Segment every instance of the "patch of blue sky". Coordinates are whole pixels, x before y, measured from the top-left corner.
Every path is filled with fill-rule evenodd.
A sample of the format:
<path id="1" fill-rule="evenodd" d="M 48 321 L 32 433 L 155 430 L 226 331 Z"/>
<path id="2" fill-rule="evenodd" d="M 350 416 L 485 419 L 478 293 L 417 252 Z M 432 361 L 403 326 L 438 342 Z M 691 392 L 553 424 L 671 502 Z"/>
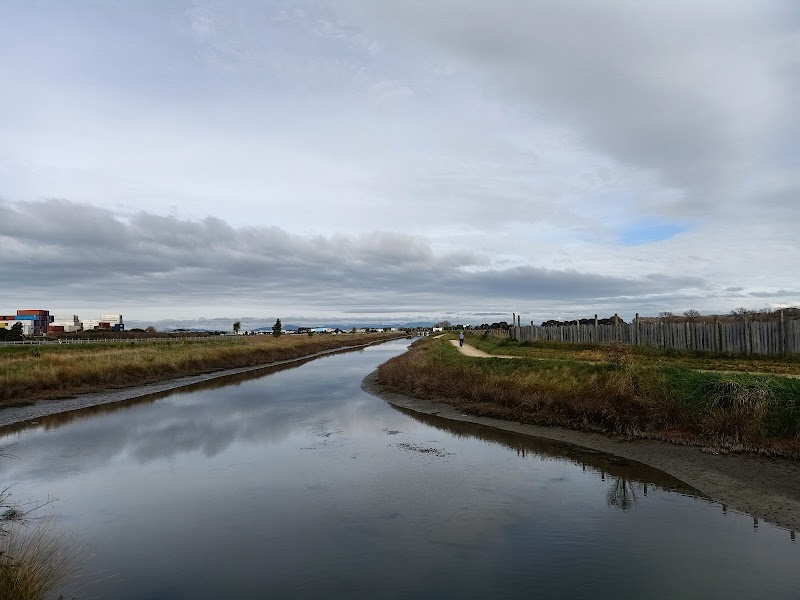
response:
<path id="1" fill-rule="evenodd" d="M 680 224 L 653 222 L 655 221 L 640 221 L 628 225 L 622 228 L 617 231 L 620 240 L 623 245 L 631 246 L 657 242 L 669 239 L 687 230 L 687 226 Z"/>

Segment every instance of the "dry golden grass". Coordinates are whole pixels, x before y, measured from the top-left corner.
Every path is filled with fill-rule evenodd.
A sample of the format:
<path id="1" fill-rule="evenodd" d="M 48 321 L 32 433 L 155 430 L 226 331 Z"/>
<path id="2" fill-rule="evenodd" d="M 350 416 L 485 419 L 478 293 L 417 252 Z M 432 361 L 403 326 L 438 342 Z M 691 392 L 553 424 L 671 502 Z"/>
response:
<path id="1" fill-rule="evenodd" d="M 4 600 L 41 600 L 48 597 L 77 573 L 80 564 L 79 555 L 70 539 L 56 527 L 54 518 L 46 518 L 32 523 L 15 523 L 7 528 L 4 535 L 0 536 L 0 597 Z"/>
<path id="2" fill-rule="evenodd" d="M 0 407 L 24 404 L 40 399 L 66 397 L 81 393 L 139 385 L 218 370 L 259 365 L 296 358 L 322 351 L 371 343 L 399 336 L 396 334 L 374 334 L 358 335 L 345 335 L 285 336 L 248 336 L 224 337 L 208 340 L 167 340 L 150 343 L 126 343 L 109 345 L 43 346 L 32 350 L 28 347 L 12 347 L 0 349 Z"/>

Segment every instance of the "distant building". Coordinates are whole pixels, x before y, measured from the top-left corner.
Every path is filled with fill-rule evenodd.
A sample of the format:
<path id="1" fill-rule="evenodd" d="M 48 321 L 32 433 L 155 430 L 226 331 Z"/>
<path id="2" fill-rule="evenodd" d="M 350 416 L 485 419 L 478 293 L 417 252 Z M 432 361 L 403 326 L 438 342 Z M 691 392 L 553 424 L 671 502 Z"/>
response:
<path id="1" fill-rule="evenodd" d="M 29 320 L 25 320 L 17 321 L 14 314 L 11 319 L 6 316 L 2 317 L 2 320 L 0 320 L 0 329 L 9 329 L 17 323 L 22 323 L 22 335 L 29 336 L 33 335 L 33 322 Z"/>
<path id="2" fill-rule="evenodd" d="M 89 330 L 98 329 L 105 330 L 124 331 L 124 325 L 122 315 L 116 314 L 104 314 L 98 319 L 83 320 L 83 330 Z"/>
<path id="3" fill-rule="evenodd" d="M 17 310 L 15 315 L 0 315 L 0 328 L 10 328 L 18 323 L 22 323 L 22 333 L 27 336 L 38 335 L 44 335 L 52 319 L 50 316 L 49 311 L 40 309 L 25 309 L 21 310 Z"/>
<path id="4" fill-rule="evenodd" d="M 51 333 L 72 333 L 87 329 L 106 329 L 118 331 L 124 331 L 124 323 L 120 314 L 102 314 L 99 319 L 81 322 L 78 315 L 68 315 L 64 314 L 52 315 L 48 310 L 38 309 L 20 309 L 13 315 L 0 315 L 0 328 L 9 328 L 18 323 L 22 323 L 22 333 L 26 336 L 36 336 Z"/>
<path id="5" fill-rule="evenodd" d="M 72 333 L 82 331 L 83 325 L 79 319 L 78 315 L 54 315 L 53 319 L 48 329 L 48 333 Z"/>
<path id="6" fill-rule="evenodd" d="M 23 323 L 23 335 L 43 335 L 47 333 L 47 328 L 51 321 L 49 311 L 41 309 L 24 309 L 17 310 L 14 319 L 15 322 L 24 321 L 32 322 L 31 333 L 25 333 L 25 326 Z"/>

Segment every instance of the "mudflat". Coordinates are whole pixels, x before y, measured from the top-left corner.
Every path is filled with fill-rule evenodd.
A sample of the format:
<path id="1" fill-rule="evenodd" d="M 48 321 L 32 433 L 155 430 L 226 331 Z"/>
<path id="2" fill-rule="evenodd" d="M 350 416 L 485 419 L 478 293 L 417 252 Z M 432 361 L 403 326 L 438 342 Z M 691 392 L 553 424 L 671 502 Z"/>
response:
<path id="1" fill-rule="evenodd" d="M 678 445 L 655 440 L 639 439 L 553 427 L 545 427 L 465 414 L 446 403 L 413 398 L 396 392 L 378 383 L 375 372 L 363 380 L 362 389 L 396 406 L 449 419 L 479 424 L 511 432 L 564 442 L 640 462 L 666 472 L 732 510 L 742 512 L 792 530 L 800 530 L 800 461 L 771 457 L 749 453 L 735 453 L 715 454 L 701 447 Z"/>

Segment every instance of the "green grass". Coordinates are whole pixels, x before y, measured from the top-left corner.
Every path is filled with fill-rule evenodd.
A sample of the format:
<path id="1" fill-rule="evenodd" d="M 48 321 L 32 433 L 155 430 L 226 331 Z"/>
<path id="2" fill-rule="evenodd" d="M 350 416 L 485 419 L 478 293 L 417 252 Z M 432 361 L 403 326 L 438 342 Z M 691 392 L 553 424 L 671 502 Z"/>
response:
<path id="1" fill-rule="evenodd" d="M 378 369 L 379 382 L 414 396 L 445 401 L 469 413 L 545 425 L 553 425 L 706 445 L 731 450 L 745 449 L 800 458 L 800 380 L 772 375 L 700 371 L 681 365 L 656 363 L 613 349 L 592 359 L 577 360 L 575 352 L 562 352 L 557 357 L 547 352 L 519 359 L 475 358 L 464 356 L 446 338 L 419 342 L 407 353 L 389 361 Z M 510 345 L 493 343 L 480 348 L 505 354 Z"/>
<path id="2" fill-rule="evenodd" d="M 669 350 L 640 346 L 625 346 L 627 354 L 639 364 L 645 364 L 661 366 L 680 366 L 704 370 L 753 372 L 800 375 L 800 355 L 791 355 L 786 357 L 717 355 L 710 353 Z M 466 341 L 477 348 L 490 354 L 524 357 L 597 362 L 606 360 L 603 347 L 589 344 L 575 344 L 556 342 L 518 342 L 506 338 L 469 334 Z"/>

